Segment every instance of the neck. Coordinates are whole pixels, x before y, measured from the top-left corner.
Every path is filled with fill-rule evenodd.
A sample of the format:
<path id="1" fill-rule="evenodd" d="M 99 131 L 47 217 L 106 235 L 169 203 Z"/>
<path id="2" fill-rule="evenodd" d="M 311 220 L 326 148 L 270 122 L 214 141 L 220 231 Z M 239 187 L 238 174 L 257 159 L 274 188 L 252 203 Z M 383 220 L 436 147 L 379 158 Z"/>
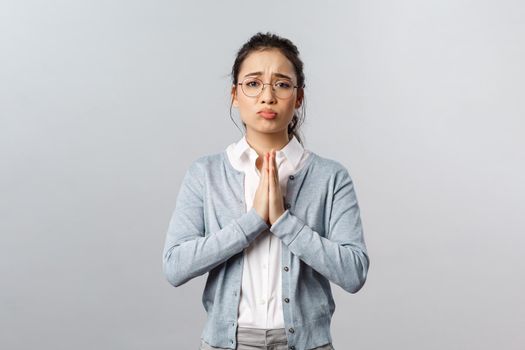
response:
<path id="1" fill-rule="evenodd" d="M 276 150 L 280 150 L 286 146 L 290 140 L 286 131 L 286 130 L 282 133 L 264 133 L 252 132 L 248 129 L 246 133 L 246 141 L 257 153 L 260 156 L 264 155 L 266 152 L 270 152 L 272 149 Z"/>

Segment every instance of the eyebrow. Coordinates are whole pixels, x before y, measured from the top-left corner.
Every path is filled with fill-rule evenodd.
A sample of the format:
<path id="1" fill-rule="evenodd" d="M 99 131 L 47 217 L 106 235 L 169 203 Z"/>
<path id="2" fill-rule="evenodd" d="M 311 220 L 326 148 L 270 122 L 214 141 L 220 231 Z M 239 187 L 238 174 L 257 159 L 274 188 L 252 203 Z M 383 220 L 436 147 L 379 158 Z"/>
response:
<path id="1" fill-rule="evenodd" d="M 291 77 L 282 73 L 273 73 L 274 76 L 282 78 L 286 78 L 290 80 L 294 80 Z M 246 74 L 244 77 L 253 76 L 259 76 L 263 74 L 263 72 L 257 71 L 259 72 L 254 72 Z"/>

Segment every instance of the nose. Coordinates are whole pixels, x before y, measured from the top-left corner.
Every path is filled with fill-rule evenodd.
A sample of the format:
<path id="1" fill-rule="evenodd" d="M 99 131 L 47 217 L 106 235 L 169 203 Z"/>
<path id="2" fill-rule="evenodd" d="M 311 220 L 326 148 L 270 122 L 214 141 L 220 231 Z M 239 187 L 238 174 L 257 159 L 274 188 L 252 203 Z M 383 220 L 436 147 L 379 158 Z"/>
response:
<path id="1" fill-rule="evenodd" d="M 276 98 L 274 94 L 273 88 L 271 84 L 265 84 L 264 86 L 263 84 L 263 89 L 260 96 L 261 100 L 261 102 L 274 103 L 276 100 Z"/>

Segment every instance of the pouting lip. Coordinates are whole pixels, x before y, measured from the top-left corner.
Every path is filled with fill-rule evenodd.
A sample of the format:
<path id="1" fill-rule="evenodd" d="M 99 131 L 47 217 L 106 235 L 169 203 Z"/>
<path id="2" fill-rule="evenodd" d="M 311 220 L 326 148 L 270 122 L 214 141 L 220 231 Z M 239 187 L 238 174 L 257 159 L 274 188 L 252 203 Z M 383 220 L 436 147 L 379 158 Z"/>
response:
<path id="1" fill-rule="evenodd" d="M 272 113 L 277 114 L 277 112 L 273 110 L 268 108 L 265 108 L 260 110 L 256 113 Z"/>

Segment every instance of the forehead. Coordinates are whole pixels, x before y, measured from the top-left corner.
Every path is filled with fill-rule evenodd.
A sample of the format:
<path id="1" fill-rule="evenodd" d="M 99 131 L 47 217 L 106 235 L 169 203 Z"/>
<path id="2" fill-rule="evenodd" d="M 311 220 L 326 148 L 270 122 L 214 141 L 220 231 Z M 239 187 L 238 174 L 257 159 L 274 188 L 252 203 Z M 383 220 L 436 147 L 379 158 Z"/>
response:
<path id="1" fill-rule="evenodd" d="M 239 78 L 242 79 L 245 75 L 256 72 L 262 72 L 263 76 L 270 76 L 276 73 L 284 74 L 292 78 L 296 78 L 293 64 L 277 49 L 268 49 L 270 50 L 256 51 L 249 54 L 242 63 L 239 73 Z"/>

